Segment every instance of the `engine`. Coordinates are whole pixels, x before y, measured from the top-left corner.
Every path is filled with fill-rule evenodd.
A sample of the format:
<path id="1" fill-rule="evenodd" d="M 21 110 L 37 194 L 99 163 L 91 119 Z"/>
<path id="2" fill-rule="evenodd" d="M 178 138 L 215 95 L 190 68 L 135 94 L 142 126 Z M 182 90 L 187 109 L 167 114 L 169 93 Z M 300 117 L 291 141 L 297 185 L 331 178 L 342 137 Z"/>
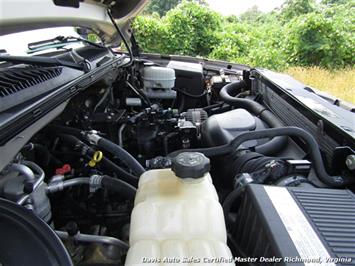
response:
<path id="1" fill-rule="evenodd" d="M 237 258 L 259 258 L 254 263 L 266 263 L 261 257 L 287 257 L 298 256 L 303 258 L 355 256 L 355 250 L 332 249 L 329 238 L 323 238 L 324 232 L 335 229 L 328 224 L 322 227 L 319 220 L 328 218 L 337 223 L 342 219 L 333 208 L 342 208 L 344 217 L 353 217 L 354 196 L 349 189 L 354 188 L 354 153 L 350 144 L 338 146 L 336 156 L 318 145 L 326 136 L 313 134 L 282 119 L 264 101 L 265 88 L 250 70 L 235 69 L 230 66 L 221 69 L 209 68 L 200 63 L 174 61 L 164 62 L 136 60 L 132 65 L 118 69 L 73 97 L 59 116 L 39 130 L 0 174 L 0 197 L 27 209 L 54 231 L 62 243 L 70 261 L 75 265 L 142 265 L 146 263 L 212 263 L 233 265 Z M 316 240 L 306 239 L 306 245 L 319 247 L 319 253 L 306 254 L 292 233 L 302 233 L 302 223 Z M 285 207 L 275 195 L 280 194 L 294 212 L 283 212 Z M 353 229 L 354 221 L 344 218 L 341 223 Z M 315 218 L 310 205 L 315 207 L 321 217 Z M 335 199 L 327 206 L 325 194 Z M 301 223 L 293 216 L 299 214 Z M 340 160 L 338 167 L 331 163 Z M 350 247 L 353 240 L 348 239 Z"/>

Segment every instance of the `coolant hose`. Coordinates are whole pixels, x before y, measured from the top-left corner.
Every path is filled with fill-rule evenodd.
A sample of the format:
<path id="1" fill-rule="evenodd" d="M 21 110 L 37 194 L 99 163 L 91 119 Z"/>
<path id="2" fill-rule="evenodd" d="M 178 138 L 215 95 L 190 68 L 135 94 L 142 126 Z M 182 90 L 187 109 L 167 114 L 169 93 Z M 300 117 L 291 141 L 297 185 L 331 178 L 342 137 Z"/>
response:
<path id="1" fill-rule="evenodd" d="M 125 242 L 119 239 L 107 236 L 83 234 L 79 232 L 73 236 L 69 235 L 68 232 L 61 231 L 57 230 L 55 230 L 55 232 L 61 240 L 73 240 L 79 243 L 96 243 L 106 245 L 111 245 L 119 247 L 120 249 L 127 250 L 129 249 L 129 245 Z"/>
<path id="2" fill-rule="evenodd" d="M 110 160 L 105 157 L 103 157 L 100 163 L 107 168 L 111 170 L 115 173 L 116 173 L 119 178 L 128 183 L 136 187 L 138 184 L 138 177 L 131 174 L 126 171 L 120 167 Z M 83 142 L 76 137 L 71 135 L 65 134 L 60 134 L 59 137 L 63 140 L 69 143 L 75 147 L 75 148 L 85 150 L 87 154 L 87 157 L 91 158 L 95 152 L 96 151 Z"/>
<path id="3" fill-rule="evenodd" d="M 60 134 L 64 134 L 74 136 L 78 138 L 81 138 L 83 135 L 83 130 L 67 126 L 53 125 L 48 125 L 47 130 L 55 134 L 59 132 Z"/>
<path id="4" fill-rule="evenodd" d="M 133 201 L 135 198 L 136 192 L 136 188 L 129 184 L 121 180 L 106 176 L 103 176 L 103 178 L 101 182 L 102 187 L 107 189 L 108 190 L 112 190 L 124 196 L 124 197 Z"/>
<path id="5" fill-rule="evenodd" d="M 314 169 L 320 181 L 330 187 L 341 188 L 355 183 L 355 178 L 350 179 L 339 176 L 331 176 L 326 172 L 321 155 L 318 144 L 312 135 L 306 131 L 300 128 L 296 127 L 283 127 L 281 128 L 275 128 L 256 131 L 246 132 L 243 133 L 238 136 L 229 143 L 227 144 L 211 148 L 193 149 L 186 149 L 177 151 L 170 154 L 169 157 L 174 157 L 182 152 L 198 152 L 202 153 L 206 156 L 209 157 L 226 155 L 233 151 L 237 150 L 241 144 L 248 140 L 252 140 L 266 138 L 273 138 L 277 136 L 282 136 L 297 137 L 301 139 L 306 142 Z"/>
<path id="6" fill-rule="evenodd" d="M 259 114 L 265 110 L 265 107 L 264 107 L 258 103 L 252 100 L 243 98 L 237 98 L 232 95 L 234 95 L 238 94 L 243 88 L 247 88 L 247 83 L 243 80 L 239 81 L 237 81 L 226 85 L 221 89 L 219 95 L 222 100 L 227 103 L 235 107 L 242 108 L 247 110 L 255 114 Z"/>
<path id="7" fill-rule="evenodd" d="M 99 137 L 96 144 L 99 147 L 111 153 L 117 157 L 120 160 L 130 169 L 138 176 L 141 176 L 145 171 L 144 167 L 129 153 L 124 149 L 120 146 L 104 138 L 100 137 Z"/>
<path id="8" fill-rule="evenodd" d="M 107 176 L 102 176 L 100 182 L 100 186 L 105 189 L 115 191 L 121 195 L 125 198 L 133 201 L 135 198 L 136 188 L 129 184 L 121 180 Z M 79 177 L 63 181 L 58 181 L 53 184 L 49 184 L 46 190 L 50 193 L 54 193 L 58 191 L 61 191 L 66 188 L 81 185 L 92 185 L 92 179 L 88 177 Z"/>
<path id="9" fill-rule="evenodd" d="M 230 193 L 229 193 L 223 202 L 222 206 L 224 214 L 226 225 L 228 229 L 230 223 L 229 220 L 229 214 L 233 203 L 243 194 L 245 187 L 238 187 Z"/>
<path id="10" fill-rule="evenodd" d="M 68 179 L 70 180 L 63 181 L 62 185 L 62 189 L 70 187 L 77 186 L 85 184 L 90 184 L 90 178 L 86 177 L 77 177 L 79 178 Z M 51 191 L 50 187 L 50 185 L 48 190 Z"/>
<path id="11" fill-rule="evenodd" d="M 222 100 L 232 106 L 238 108 L 242 108 L 247 110 L 252 113 L 266 123 L 271 128 L 277 128 L 283 126 L 277 117 L 263 106 L 257 102 L 249 99 L 241 98 L 237 98 L 233 96 L 237 94 L 243 89 L 247 87 L 247 83 L 242 80 L 225 85 L 221 90 L 219 95 Z M 287 138 L 283 136 L 278 136 L 269 141 L 265 143 L 255 147 L 255 151 L 262 154 L 267 155 L 275 154 L 286 146 Z"/>
<path id="12" fill-rule="evenodd" d="M 113 162 L 105 157 L 103 157 L 102 161 L 101 161 L 103 165 L 110 169 L 117 174 L 118 177 L 124 181 L 136 187 L 138 186 L 138 182 L 139 178 L 136 176 L 130 173 L 129 173 L 122 168 L 117 165 Z"/>

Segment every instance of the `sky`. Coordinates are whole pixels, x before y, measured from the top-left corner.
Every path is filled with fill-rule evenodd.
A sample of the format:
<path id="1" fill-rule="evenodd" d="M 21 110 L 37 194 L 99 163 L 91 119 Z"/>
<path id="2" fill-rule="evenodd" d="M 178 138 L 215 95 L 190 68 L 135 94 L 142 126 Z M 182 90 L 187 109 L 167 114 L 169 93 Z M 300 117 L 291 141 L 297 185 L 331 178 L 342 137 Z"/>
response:
<path id="1" fill-rule="evenodd" d="M 258 6 L 259 10 L 263 11 L 264 12 L 268 12 L 272 10 L 277 7 L 279 7 L 286 1 L 284 0 L 206 0 L 210 7 L 212 9 L 224 15 L 236 15 L 240 14 L 244 12 L 255 5 Z"/>

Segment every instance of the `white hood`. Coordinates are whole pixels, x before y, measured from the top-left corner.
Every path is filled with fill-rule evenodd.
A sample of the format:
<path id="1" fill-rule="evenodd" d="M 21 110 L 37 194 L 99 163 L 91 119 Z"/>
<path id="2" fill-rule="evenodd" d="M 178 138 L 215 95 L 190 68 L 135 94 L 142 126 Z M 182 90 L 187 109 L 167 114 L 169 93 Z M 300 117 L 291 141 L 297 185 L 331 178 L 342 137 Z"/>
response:
<path id="1" fill-rule="evenodd" d="M 130 23 L 132 18 L 136 16 L 144 7 L 148 0 L 123 0 L 119 1 L 93 0 L 28 0 L 0 0 L 0 36 L 12 33 L 44 28 L 68 26 L 89 28 L 98 34 L 106 43 L 110 44 L 119 41 L 118 35 L 107 14 L 107 8 L 110 7 L 112 13 L 118 25 L 123 29 L 127 29 Z"/>

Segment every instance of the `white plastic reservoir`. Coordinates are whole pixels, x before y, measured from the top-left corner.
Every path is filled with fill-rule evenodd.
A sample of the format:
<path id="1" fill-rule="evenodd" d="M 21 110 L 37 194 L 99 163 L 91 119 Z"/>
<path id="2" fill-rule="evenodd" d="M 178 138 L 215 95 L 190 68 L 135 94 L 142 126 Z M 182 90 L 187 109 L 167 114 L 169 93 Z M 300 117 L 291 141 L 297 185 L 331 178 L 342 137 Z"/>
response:
<path id="1" fill-rule="evenodd" d="M 171 68 L 166 67 L 150 66 L 146 66 L 144 69 L 143 74 L 144 92 L 148 98 L 163 99 L 174 99 L 176 96 L 176 91 L 172 90 L 175 84 L 175 70 Z"/>
<path id="2" fill-rule="evenodd" d="M 150 66 L 146 66 L 148 67 L 144 67 L 143 78 L 144 86 L 145 88 L 164 89 L 170 89 L 174 87 L 175 81 L 175 70 L 171 68 L 166 67 Z"/>
<path id="3" fill-rule="evenodd" d="M 226 244 L 226 230 L 222 207 L 218 200 L 218 196 L 212 182 L 207 166 L 191 167 L 184 165 L 186 158 L 177 166 L 173 167 L 174 171 L 170 169 L 153 170 L 145 172 L 140 178 L 139 185 L 131 218 L 130 233 L 130 246 L 125 265 L 145 265 L 149 264 L 160 265 L 188 264 L 185 259 L 196 259 L 191 264 L 209 265 L 209 262 L 216 262 L 211 265 L 234 265 L 231 252 Z M 193 158 L 187 158 L 187 164 L 199 163 Z M 153 259 L 147 262 L 147 258 Z"/>

